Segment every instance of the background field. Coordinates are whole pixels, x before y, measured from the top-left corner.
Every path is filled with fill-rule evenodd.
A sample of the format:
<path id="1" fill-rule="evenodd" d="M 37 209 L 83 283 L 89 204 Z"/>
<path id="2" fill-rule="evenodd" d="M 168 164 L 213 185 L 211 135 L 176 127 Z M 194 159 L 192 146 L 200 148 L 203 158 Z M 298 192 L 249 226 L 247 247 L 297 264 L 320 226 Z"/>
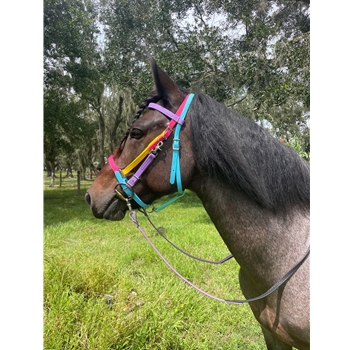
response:
<path id="1" fill-rule="evenodd" d="M 81 349 L 97 350 L 120 349 L 265 349 L 263 338 L 258 324 L 253 317 L 248 305 L 228 305 L 206 298 L 188 286 L 170 271 L 152 249 L 128 217 L 119 223 L 95 219 L 84 200 L 84 195 L 91 182 L 82 180 L 80 196 L 76 187 L 76 179 L 64 179 L 62 187 L 48 188 L 49 180 L 44 177 L 44 346 L 46 350 Z M 227 255 L 228 251 L 199 201 L 190 191 L 184 197 L 158 214 L 151 214 L 156 226 L 164 227 L 166 235 L 182 248 L 197 256 L 218 260 Z M 175 250 L 153 230 L 140 212 L 138 219 L 157 247 L 182 274 L 208 292 L 223 298 L 238 299 L 243 297 L 238 284 L 238 265 L 233 259 L 220 266 L 213 266 L 189 259 Z"/>

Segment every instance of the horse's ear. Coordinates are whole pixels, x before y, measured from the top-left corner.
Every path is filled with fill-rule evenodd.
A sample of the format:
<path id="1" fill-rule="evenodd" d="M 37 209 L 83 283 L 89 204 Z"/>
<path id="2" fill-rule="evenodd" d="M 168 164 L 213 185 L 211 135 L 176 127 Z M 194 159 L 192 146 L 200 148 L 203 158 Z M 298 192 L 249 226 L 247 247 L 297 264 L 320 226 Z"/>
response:
<path id="1" fill-rule="evenodd" d="M 171 104 L 176 102 L 177 100 L 182 99 L 182 94 L 180 90 L 174 82 L 157 64 L 153 57 L 150 60 L 151 67 L 155 88 L 159 97 L 161 97 L 161 99 L 169 101 Z"/>

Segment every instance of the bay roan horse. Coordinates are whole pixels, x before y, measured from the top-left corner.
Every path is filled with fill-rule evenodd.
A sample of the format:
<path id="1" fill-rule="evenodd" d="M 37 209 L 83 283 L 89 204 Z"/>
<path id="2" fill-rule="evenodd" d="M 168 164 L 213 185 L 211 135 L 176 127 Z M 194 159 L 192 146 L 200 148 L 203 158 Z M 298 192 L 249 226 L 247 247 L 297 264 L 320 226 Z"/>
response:
<path id="1" fill-rule="evenodd" d="M 116 220 L 123 219 L 128 209 L 135 209 L 148 204 L 161 197 L 186 188 L 196 193 L 228 248 L 240 266 L 239 278 L 242 291 L 246 298 L 255 297 L 265 292 L 301 260 L 309 248 L 310 178 L 309 164 L 298 156 L 294 150 L 281 143 L 253 121 L 242 116 L 206 95 L 201 93 L 194 94 L 184 123 L 178 119 L 179 108 L 190 95 L 176 85 L 151 58 L 151 66 L 155 85 L 155 89 L 140 107 L 128 132 L 87 192 L 86 199 L 95 217 Z M 296 273 L 271 294 L 260 300 L 249 303 L 255 317 L 260 323 L 268 349 L 310 349 L 309 278 L 309 255 Z M 175 168 L 178 180 L 169 181 L 173 168 L 172 157 L 178 151 L 179 166 Z M 146 164 L 145 156 L 159 154 Z M 180 125 L 181 133 L 176 132 L 175 125 Z"/>

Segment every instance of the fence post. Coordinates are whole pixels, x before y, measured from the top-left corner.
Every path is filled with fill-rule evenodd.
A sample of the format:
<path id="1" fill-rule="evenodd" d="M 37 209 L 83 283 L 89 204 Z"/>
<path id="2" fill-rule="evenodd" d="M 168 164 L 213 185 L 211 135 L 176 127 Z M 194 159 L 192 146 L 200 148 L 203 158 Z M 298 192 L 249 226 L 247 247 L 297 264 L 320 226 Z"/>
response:
<path id="1" fill-rule="evenodd" d="M 80 195 L 80 171 L 77 171 L 77 179 L 78 191 L 78 195 Z"/>

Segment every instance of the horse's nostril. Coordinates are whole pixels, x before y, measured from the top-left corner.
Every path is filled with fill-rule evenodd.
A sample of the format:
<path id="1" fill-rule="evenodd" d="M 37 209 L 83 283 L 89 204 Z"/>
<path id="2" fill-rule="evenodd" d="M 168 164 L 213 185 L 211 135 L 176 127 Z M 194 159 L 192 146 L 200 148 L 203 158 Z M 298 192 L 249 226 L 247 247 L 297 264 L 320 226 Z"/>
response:
<path id="1" fill-rule="evenodd" d="M 86 192 L 85 196 L 85 200 L 90 207 L 91 204 L 91 198 L 88 192 Z"/>

